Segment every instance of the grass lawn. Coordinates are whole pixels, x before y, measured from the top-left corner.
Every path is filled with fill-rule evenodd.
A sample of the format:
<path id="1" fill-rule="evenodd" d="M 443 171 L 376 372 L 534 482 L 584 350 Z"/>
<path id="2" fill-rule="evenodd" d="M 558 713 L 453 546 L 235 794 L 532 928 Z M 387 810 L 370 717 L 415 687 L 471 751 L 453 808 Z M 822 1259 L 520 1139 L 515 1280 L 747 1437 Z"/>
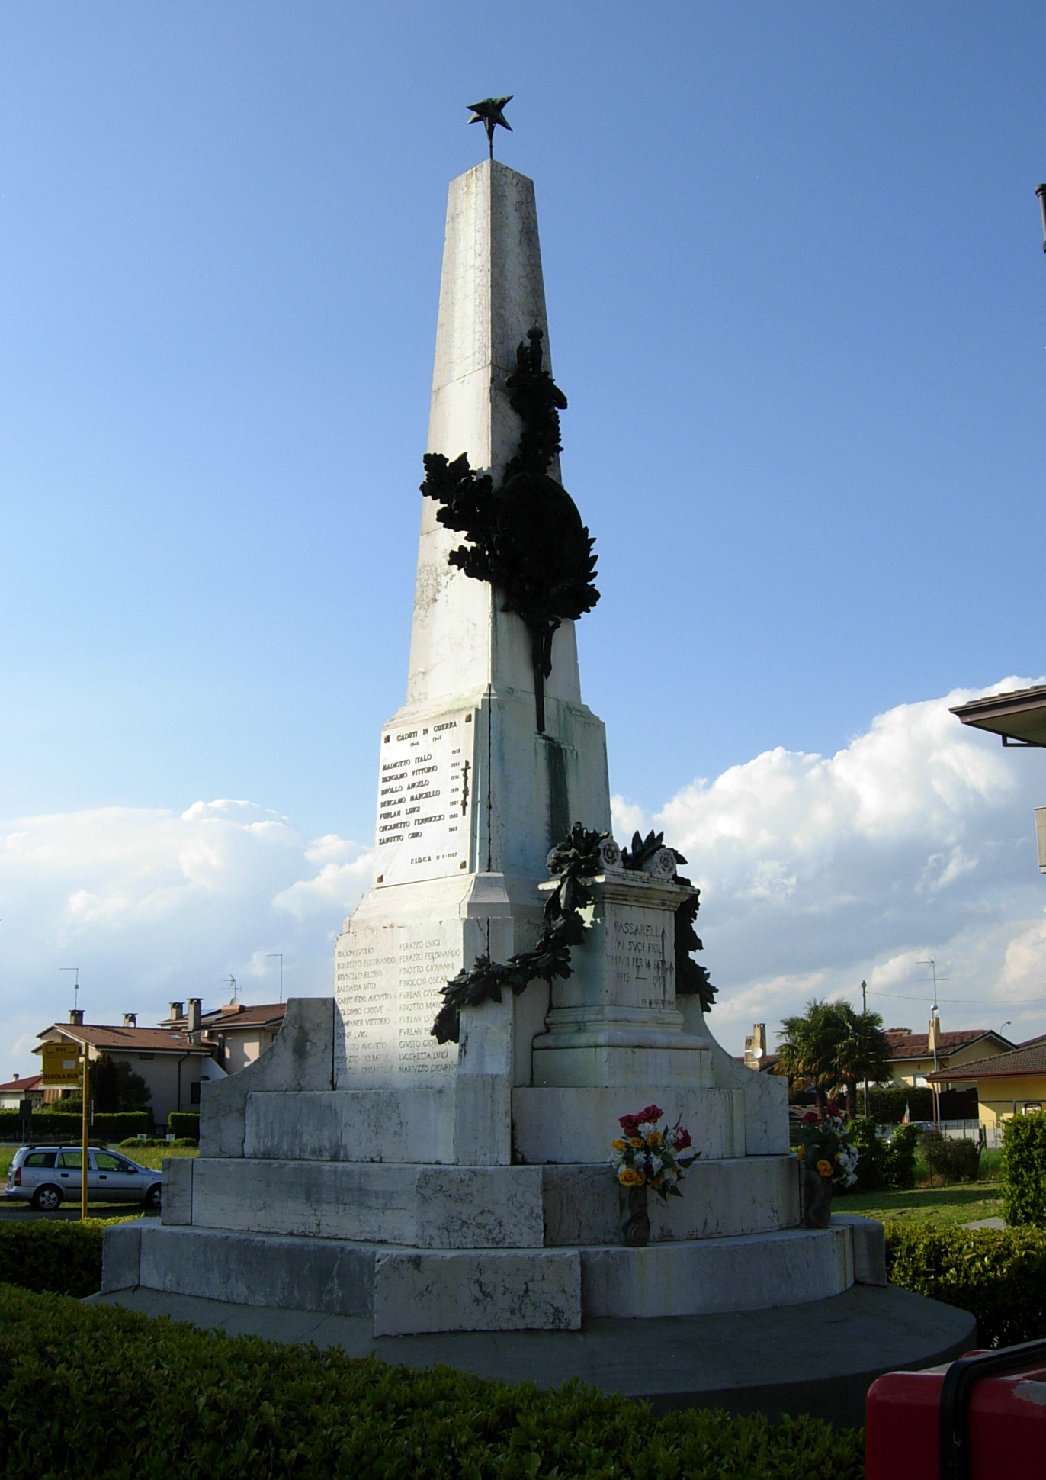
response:
<path id="1" fill-rule="evenodd" d="M 939 1227 L 957 1226 L 976 1220 L 1002 1215 L 1000 1183 L 983 1181 L 932 1188 L 919 1188 L 909 1191 L 886 1191 L 834 1197 L 833 1205 L 834 1212 L 859 1214 L 885 1222 L 902 1222 Z"/>

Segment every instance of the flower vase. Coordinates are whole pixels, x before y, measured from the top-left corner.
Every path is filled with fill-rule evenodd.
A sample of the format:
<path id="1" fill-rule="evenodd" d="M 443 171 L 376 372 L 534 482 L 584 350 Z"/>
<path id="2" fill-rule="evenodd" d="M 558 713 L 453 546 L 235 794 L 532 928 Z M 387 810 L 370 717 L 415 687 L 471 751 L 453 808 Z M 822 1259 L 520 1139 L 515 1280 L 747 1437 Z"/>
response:
<path id="1" fill-rule="evenodd" d="M 802 1226 L 808 1228 L 826 1229 L 830 1226 L 832 1204 L 833 1180 L 831 1176 L 823 1176 L 813 1167 L 804 1166 L 802 1170 L 801 1186 L 802 1206 Z"/>
<path id="2" fill-rule="evenodd" d="M 644 1247 L 649 1243 L 650 1233 L 650 1221 L 648 1207 L 648 1190 L 646 1185 L 629 1187 L 627 1196 L 628 1216 L 623 1224 L 624 1241 L 632 1247 Z"/>

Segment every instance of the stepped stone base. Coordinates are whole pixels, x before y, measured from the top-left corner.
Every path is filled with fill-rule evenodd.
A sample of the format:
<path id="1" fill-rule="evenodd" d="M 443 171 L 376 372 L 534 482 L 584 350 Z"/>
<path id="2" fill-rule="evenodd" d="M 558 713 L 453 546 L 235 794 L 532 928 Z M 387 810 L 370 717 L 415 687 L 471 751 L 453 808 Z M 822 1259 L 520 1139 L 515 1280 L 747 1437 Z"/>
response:
<path id="1" fill-rule="evenodd" d="M 165 1174 L 163 1224 L 305 1237 L 406 1245 L 419 1249 L 517 1249 L 620 1242 L 626 1195 L 615 1187 L 607 1164 L 481 1167 L 206 1158 L 169 1161 Z M 650 1196 L 651 1236 L 653 1243 L 767 1233 L 795 1227 L 800 1217 L 796 1163 L 790 1155 L 697 1161 L 687 1173 L 684 1197 L 663 1202 Z"/>
<path id="2" fill-rule="evenodd" d="M 853 1218 L 819 1231 L 795 1229 L 780 1233 L 713 1239 L 684 1239 L 641 1248 L 595 1246 L 453 1250 L 405 1248 L 393 1245 L 254 1233 L 240 1230 L 130 1223 L 108 1229 L 104 1249 L 102 1292 L 142 1288 L 248 1305 L 371 1318 L 374 1335 L 451 1331 L 577 1330 L 588 1320 L 606 1316 L 640 1318 L 751 1310 L 806 1303 L 841 1293 L 852 1285 L 858 1268 L 881 1284 L 881 1229 Z M 875 1259 L 875 1234 L 880 1238 L 880 1259 Z"/>

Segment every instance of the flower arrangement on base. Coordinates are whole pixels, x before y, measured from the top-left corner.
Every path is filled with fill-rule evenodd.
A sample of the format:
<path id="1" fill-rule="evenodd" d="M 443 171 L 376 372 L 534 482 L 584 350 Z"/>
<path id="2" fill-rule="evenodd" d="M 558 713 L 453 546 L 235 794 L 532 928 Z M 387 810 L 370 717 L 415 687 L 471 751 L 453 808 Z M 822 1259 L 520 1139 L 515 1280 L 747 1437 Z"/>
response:
<path id="1" fill-rule="evenodd" d="M 851 1186 L 856 1182 L 857 1150 L 851 1141 L 839 1107 L 834 1101 L 823 1109 L 811 1110 L 804 1115 L 796 1139 L 796 1153 L 805 1168 L 843 1187 Z"/>
<path id="2" fill-rule="evenodd" d="M 652 1104 L 636 1114 L 626 1114 L 619 1118 L 622 1134 L 611 1142 L 611 1161 L 619 1185 L 627 1189 L 650 1187 L 664 1202 L 670 1196 L 682 1196 L 677 1184 L 683 1179 L 684 1172 L 701 1154 L 693 1149 L 689 1131 L 677 1120 L 673 1126 L 658 1126 L 665 1113 L 660 1107 Z"/>

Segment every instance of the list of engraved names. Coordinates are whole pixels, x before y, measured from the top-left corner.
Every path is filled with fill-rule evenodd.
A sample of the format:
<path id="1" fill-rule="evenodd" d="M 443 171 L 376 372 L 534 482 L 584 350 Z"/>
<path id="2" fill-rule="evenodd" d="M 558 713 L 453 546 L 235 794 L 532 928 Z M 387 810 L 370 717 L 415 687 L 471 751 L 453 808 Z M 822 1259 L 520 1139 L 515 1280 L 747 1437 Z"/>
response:
<path id="1" fill-rule="evenodd" d="M 382 735 L 376 840 L 376 883 L 386 885 L 445 876 L 468 868 L 470 799 L 472 787 L 473 711 L 445 714 L 424 724 L 390 726 Z"/>
<path id="2" fill-rule="evenodd" d="M 361 1086 L 400 1083 L 451 1071 L 457 1063 L 457 1045 L 437 1043 L 430 1031 L 441 1002 L 441 988 L 462 966 L 461 930 L 454 921 L 449 927 L 435 923 L 417 928 L 396 925 L 352 930 L 339 950 L 336 965 L 336 996 L 344 1030 L 344 1065 L 339 1080 Z"/>

